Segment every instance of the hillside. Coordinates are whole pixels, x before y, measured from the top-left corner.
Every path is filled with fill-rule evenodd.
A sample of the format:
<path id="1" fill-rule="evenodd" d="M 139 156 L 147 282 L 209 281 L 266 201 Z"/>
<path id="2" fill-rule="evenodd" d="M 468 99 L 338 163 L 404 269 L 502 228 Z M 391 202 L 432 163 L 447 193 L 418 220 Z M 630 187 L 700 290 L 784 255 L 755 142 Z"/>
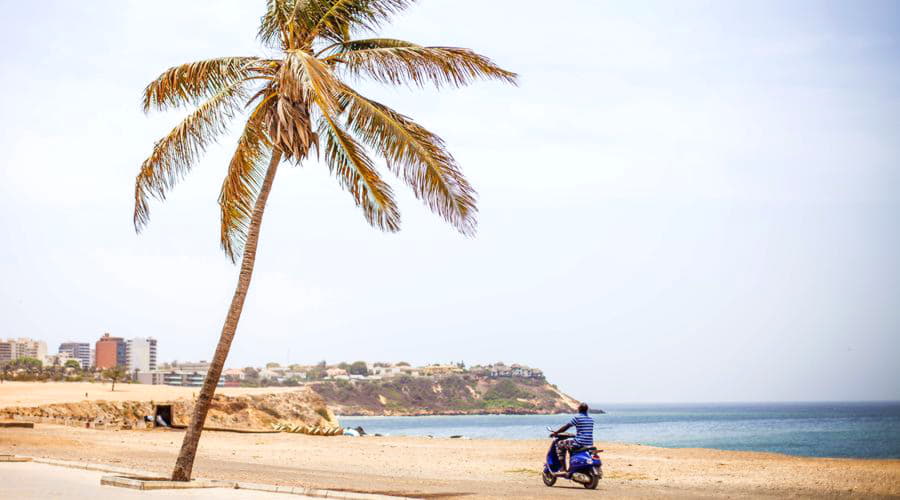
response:
<path id="1" fill-rule="evenodd" d="M 542 379 L 517 378 L 513 377 L 495 379 L 461 375 L 451 375 L 443 377 L 413 377 L 403 376 L 371 381 L 326 381 L 310 384 L 311 388 L 323 398 L 328 406 L 337 415 L 355 416 L 390 415 L 395 416 L 422 415 L 495 414 L 547 414 L 571 412 L 577 408 L 577 402 Z"/>
<path id="2" fill-rule="evenodd" d="M 0 420 L 16 420 L 97 428 L 133 428 L 142 426 L 144 416 L 155 416 L 160 407 L 167 407 L 164 418 L 173 425 L 187 425 L 193 412 L 195 388 L 185 388 L 154 385 L 121 384 L 115 393 L 100 384 L 67 383 L 8 382 L 0 386 Z M 270 430 L 275 423 L 334 427 L 338 422 L 321 397 L 306 387 L 288 389 L 225 389 L 215 396 L 206 420 L 206 427 L 249 430 Z"/>

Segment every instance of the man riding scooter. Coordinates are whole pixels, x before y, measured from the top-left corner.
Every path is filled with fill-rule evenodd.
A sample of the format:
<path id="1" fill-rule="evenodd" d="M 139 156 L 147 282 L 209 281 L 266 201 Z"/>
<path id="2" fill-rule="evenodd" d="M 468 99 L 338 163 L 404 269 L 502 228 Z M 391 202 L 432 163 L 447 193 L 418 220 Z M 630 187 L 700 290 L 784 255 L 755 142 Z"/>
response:
<path id="1" fill-rule="evenodd" d="M 562 467 L 562 471 L 568 473 L 569 469 L 566 459 L 566 452 L 575 449 L 593 447 L 593 436 L 594 420 L 588 415 L 589 409 L 587 403 L 581 403 L 578 408 L 579 414 L 557 430 L 552 435 L 562 434 L 571 427 L 576 427 L 576 437 L 558 441 L 557 446 L 557 453 Z"/>

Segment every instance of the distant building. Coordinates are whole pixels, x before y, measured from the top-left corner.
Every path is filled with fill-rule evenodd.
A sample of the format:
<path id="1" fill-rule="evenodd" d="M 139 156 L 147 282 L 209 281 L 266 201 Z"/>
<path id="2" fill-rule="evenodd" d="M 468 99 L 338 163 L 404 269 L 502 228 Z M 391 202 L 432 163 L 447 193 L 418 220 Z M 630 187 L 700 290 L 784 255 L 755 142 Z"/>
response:
<path id="1" fill-rule="evenodd" d="M 92 365 L 91 360 L 92 357 L 90 344 L 86 342 L 70 342 L 61 343 L 58 349 L 58 354 L 66 354 L 71 358 L 79 361 L 83 370 L 87 370 Z"/>
<path id="2" fill-rule="evenodd" d="M 347 371 L 343 369 L 339 368 L 330 368 L 325 371 L 326 375 L 326 378 L 333 379 L 340 379 L 349 380 L 349 376 Z"/>
<path id="3" fill-rule="evenodd" d="M 139 371 L 137 375 L 137 383 L 143 384 L 154 385 L 160 385 L 164 383 L 164 373 L 160 371 L 142 372 Z"/>
<path id="4" fill-rule="evenodd" d="M 129 339 L 126 343 L 126 366 L 129 373 L 135 373 L 133 372 L 144 373 L 154 371 L 157 367 L 157 341 L 152 338 L 138 338 Z"/>
<path id="5" fill-rule="evenodd" d="M 95 362 L 96 368 L 101 369 L 111 368 L 116 366 L 127 367 L 126 352 L 126 344 L 123 338 L 117 337 L 112 337 L 109 333 L 105 333 L 95 344 L 96 357 Z"/>
<path id="6" fill-rule="evenodd" d="M 502 364 L 496 364 L 491 366 L 490 373 L 490 377 L 512 377 L 512 369 L 509 367 Z"/>
<path id="7" fill-rule="evenodd" d="M 507 366 L 502 363 L 497 363 L 487 367 L 478 367 L 478 371 L 483 370 L 488 372 L 490 377 L 495 378 L 508 377 L 543 379 L 544 377 L 543 373 L 540 369 L 532 368 L 523 365 L 515 364 Z"/>
<path id="8" fill-rule="evenodd" d="M 210 364 L 204 361 L 196 363 L 180 363 L 175 367 L 170 370 L 162 371 L 162 378 L 165 385 L 179 386 L 198 387 L 202 386 L 207 376 Z M 217 386 L 221 387 L 224 386 L 224 376 L 220 376 Z"/>
<path id="9" fill-rule="evenodd" d="M 15 341 L 11 340 L 0 340 L 0 362 L 4 362 L 11 361 L 16 359 L 17 345 Z"/>
<path id="10" fill-rule="evenodd" d="M 45 367 L 50 366 L 64 366 L 66 362 L 73 359 L 68 352 L 64 352 L 56 354 L 49 354 L 45 356 L 42 362 Z"/>
<path id="11" fill-rule="evenodd" d="M 223 371 L 223 376 L 230 379 L 237 381 L 244 380 L 245 376 L 243 369 L 237 369 L 233 368 L 231 369 L 227 369 Z"/>
<path id="12" fill-rule="evenodd" d="M 381 364 L 375 364 L 368 372 L 370 375 L 385 378 L 402 375 L 402 367 L 393 365 L 385 366 Z"/>
<path id="13" fill-rule="evenodd" d="M 285 379 L 284 372 L 283 368 L 276 368 L 263 368 L 259 370 L 259 379 L 266 379 L 281 382 Z"/>
<path id="14" fill-rule="evenodd" d="M 47 354 L 46 342 L 35 340 L 28 338 L 19 338 L 17 339 L 9 339 L 5 341 L 0 341 L 0 362 L 5 361 L 10 361 L 25 357 L 34 358 L 43 363 Z"/>

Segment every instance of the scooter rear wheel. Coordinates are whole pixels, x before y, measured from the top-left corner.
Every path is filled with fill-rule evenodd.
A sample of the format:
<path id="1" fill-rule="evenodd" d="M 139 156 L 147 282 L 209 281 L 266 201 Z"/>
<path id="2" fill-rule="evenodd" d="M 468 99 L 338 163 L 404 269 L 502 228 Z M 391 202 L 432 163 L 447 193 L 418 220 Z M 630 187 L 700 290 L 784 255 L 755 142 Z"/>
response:
<path id="1" fill-rule="evenodd" d="M 551 487 L 556 483 L 557 477 L 550 471 L 545 469 L 542 474 L 542 478 L 543 482 L 546 486 Z"/>
<path id="2" fill-rule="evenodd" d="M 591 474 L 590 472 L 590 481 L 587 483 L 583 483 L 584 488 L 589 489 L 596 489 L 598 486 L 600 478 L 598 475 L 592 472 Z"/>

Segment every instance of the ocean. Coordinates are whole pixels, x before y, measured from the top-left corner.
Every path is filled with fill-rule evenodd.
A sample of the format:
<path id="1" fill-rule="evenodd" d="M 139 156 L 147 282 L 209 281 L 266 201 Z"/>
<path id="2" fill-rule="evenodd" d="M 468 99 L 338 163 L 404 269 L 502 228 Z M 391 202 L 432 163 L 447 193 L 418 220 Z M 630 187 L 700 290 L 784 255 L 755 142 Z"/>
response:
<path id="1" fill-rule="evenodd" d="M 593 414 L 596 424 L 594 435 L 597 441 L 633 443 L 663 447 L 681 448 L 690 447 L 775 452 L 801 456 L 872 458 L 900 458 L 900 402 L 796 403 L 618 405 L 612 404 L 591 406 L 605 410 L 607 414 Z M 564 415 L 467 415 L 461 416 L 388 417 L 340 417 L 341 424 L 347 427 L 361 426 L 370 434 L 448 437 L 454 435 L 461 435 L 467 438 L 538 439 L 547 437 L 546 427 L 557 428 L 569 419 Z"/>

